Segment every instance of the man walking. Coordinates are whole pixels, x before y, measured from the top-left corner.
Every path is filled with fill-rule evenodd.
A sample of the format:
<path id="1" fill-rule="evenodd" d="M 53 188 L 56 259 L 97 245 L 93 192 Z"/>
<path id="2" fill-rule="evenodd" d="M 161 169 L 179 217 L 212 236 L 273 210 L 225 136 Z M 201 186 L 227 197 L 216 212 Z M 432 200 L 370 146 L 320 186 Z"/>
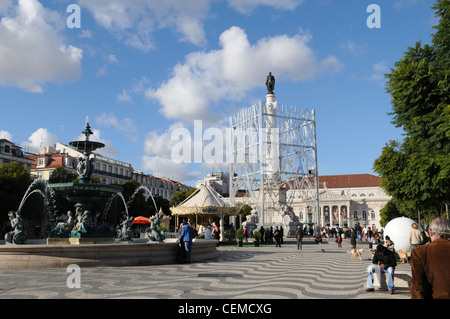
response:
<path id="1" fill-rule="evenodd" d="M 191 262 L 191 258 L 192 240 L 193 240 L 195 236 L 195 232 L 191 225 L 190 226 L 190 221 L 188 220 L 187 224 L 182 228 L 180 236 L 180 240 L 183 240 L 185 251 L 185 260 L 186 264 Z"/>
<path id="2" fill-rule="evenodd" d="M 429 227 L 429 232 L 431 243 L 412 249 L 411 254 L 411 268 L 412 274 L 410 290 L 412 299 L 450 299 L 450 242 L 448 239 L 450 232 L 449 220 L 441 217 L 436 217 L 431 220 Z"/>
<path id="3" fill-rule="evenodd" d="M 300 225 L 298 226 L 297 227 L 296 236 L 297 244 L 297 248 L 298 250 L 302 250 L 302 243 L 303 235 L 303 231 Z"/>
<path id="4" fill-rule="evenodd" d="M 278 226 L 276 226 L 273 234 L 273 237 L 275 241 L 275 247 L 281 247 L 280 236 L 281 236 L 280 232 L 278 228 Z"/>

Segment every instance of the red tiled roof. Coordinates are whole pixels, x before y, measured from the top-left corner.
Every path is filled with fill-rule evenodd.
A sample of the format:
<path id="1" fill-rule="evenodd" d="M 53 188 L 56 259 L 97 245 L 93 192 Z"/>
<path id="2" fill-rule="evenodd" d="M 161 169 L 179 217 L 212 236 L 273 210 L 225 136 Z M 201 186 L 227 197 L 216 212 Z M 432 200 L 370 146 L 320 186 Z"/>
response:
<path id="1" fill-rule="evenodd" d="M 323 183 L 326 182 L 326 188 L 344 188 L 367 187 L 380 187 L 382 179 L 377 176 L 369 174 L 352 174 L 350 175 L 329 175 L 319 176 L 319 182 L 320 188 L 323 188 Z"/>

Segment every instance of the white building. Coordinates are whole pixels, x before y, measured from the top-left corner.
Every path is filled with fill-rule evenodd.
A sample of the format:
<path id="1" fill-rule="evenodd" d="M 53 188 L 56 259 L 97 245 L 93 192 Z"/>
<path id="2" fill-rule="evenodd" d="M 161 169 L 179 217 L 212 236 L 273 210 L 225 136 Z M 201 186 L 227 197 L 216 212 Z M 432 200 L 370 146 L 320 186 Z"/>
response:
<path id="1" fill-rule="evenodd" d="M 26 157 L 23 152 L 21 147 L 18 146 L 6 139 L 0 139 L 0 166 L 7 163 L 16 162 L 23 165 L 26 170 L 30 172 L 33 161 Z"/>
<path id="2" fill-rule="evenodd" d="M 38 178 L 43 178 L 48 180 L 52 172 L 58 167 L 62 166 L 69 172 L 76 174 L 76 170 L 78 157 L 82 156 L 82 153 L 71 147 L 57 142 L 52 148 L 51 146 L 41 148 L 39 154 L 27 156 L 35 161 L 31 169 L 31 174 Z M 91 176 L 99 178 L 101 184 L 119 184 L 130 180 L 132 177 L 133 168 L 131 164 L 126 163 L 109 158 L 96 153 L 91 154 L 95 158 L 94 165 L 94 172 Z"/>
<path id="3" fill-rule="evenodd" d="M 171 180 L 166 178 L 161 178 L 153 176 L 149 174 L 145 174 L 141 172 L 133 171 L 132 178 L 142 185 L 148 188 L 153 195 L 157 195 L 165 199 L 169 200 L 174 194 L 178 192 L 187 191 L 191 189 L 191 187 L 176 181 Z"/>
<path id="4" fill-rule="evenodd" d="M 351 175 L 337 175 L 319 176 L 319 188 L 320 226 L 335 226 L 335 225 L 352 227 L 356 224 L 363 226 L 367 225 L 373 228 L 380 229 L 380 211 L 391 198 L 385 193 L 381 187 L 381 178 L 377 176 L 369 174 L 355 174 Z M 294 190 L 289 192 L 295 192 L 294 200 L 291 205 L 293 212 L 301 223 L 316 223 L 315 200 L 302 198 L 301 194 Z"/>
<path id="5" fill-rule="evenodd" d="M 352 174 L 350 175 L 335 175 L 319 176 L 319 192 L 320 226 L 346 226 L 351 227 L 358 223 L 361 227 L 367 225 L 373 228 L 380 229 L 380 211 L 391 198 L 381 188 L 381 178 L 371 174 Z M 304 190 L 287 190 L 280 193 L 280 207 L 276 209 L 269 209 L 265 210 L 264 223 L 260 219 L 257 224 L 267 226 L 283 225 L 294 220 L 304 224 L 316 224 L 316 200 L 307 195 Z M 221 194 L 221 187 L 217 187 L 219 177 L 213 174 L 204 180 L 197 182 L 197 184 L 207 183 Z M 236 205 L 248 204 L 255 208 L 250 199 L 243 193 L 238 193 L 235 198 Z M 289 204 L 283 204 L 284 198 L 293 198 Z M 265 205 L 274 205 L 268 202 L 267 200 Z M 223 175 L 225 179 L 229 177 Z"/>

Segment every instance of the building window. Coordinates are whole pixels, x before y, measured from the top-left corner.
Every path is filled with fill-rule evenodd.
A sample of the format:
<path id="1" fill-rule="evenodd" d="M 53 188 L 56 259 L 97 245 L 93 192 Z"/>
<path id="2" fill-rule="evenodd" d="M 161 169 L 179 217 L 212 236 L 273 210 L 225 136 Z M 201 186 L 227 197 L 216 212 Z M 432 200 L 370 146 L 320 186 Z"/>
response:
<path id="1" fill-rule="evenodd" d="M 367 218 L 367 216 L 366 211 L 363 211 L 362 214 L 362 219 L 366 220 Z"/>
<path id="2" fill-rule="evenodd" d="M 358 212 L 356 211 L 354 211 L 354 220 L 358 220 Z"/>

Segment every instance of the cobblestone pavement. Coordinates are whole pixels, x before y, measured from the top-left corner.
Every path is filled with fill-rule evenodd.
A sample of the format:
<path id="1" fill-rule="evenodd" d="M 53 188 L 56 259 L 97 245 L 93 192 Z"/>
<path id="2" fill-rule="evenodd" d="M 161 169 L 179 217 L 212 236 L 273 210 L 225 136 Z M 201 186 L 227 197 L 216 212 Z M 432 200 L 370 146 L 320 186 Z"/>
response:
<path id="1" fill-rule="evenodd" d="M 318 245 L 306 238 L 302 250 L 297 250 L 294 239 L 289 239 L 280 247 L 238 247 L 220 246 L 221 257 L 210 261 L 187 264 L 129 267 L 101 267 L 81 269 L 80 288 L 68 288 L 67 281 L 71 274 L 65 269 L 48 269 L 6 270 L 0 272 L 0 299 L 42 298 L 47 299 L 98 299 L 121 298 L 188 299 L 332 299 L 411 299 L 408 288 L 397 289 L 395 295 L 390 295 L 385 291 L 365 292 L 366 268 L 370 264 L 368 246 L 362 244 L 357 248 L 365 248 L 362 260 L 353 260 L 348 251 L 351 247 L 346 243 L 341 249 L 334 243 Z M 396 270 L 409 271 L 410 265 L 400 264 Z"/>

